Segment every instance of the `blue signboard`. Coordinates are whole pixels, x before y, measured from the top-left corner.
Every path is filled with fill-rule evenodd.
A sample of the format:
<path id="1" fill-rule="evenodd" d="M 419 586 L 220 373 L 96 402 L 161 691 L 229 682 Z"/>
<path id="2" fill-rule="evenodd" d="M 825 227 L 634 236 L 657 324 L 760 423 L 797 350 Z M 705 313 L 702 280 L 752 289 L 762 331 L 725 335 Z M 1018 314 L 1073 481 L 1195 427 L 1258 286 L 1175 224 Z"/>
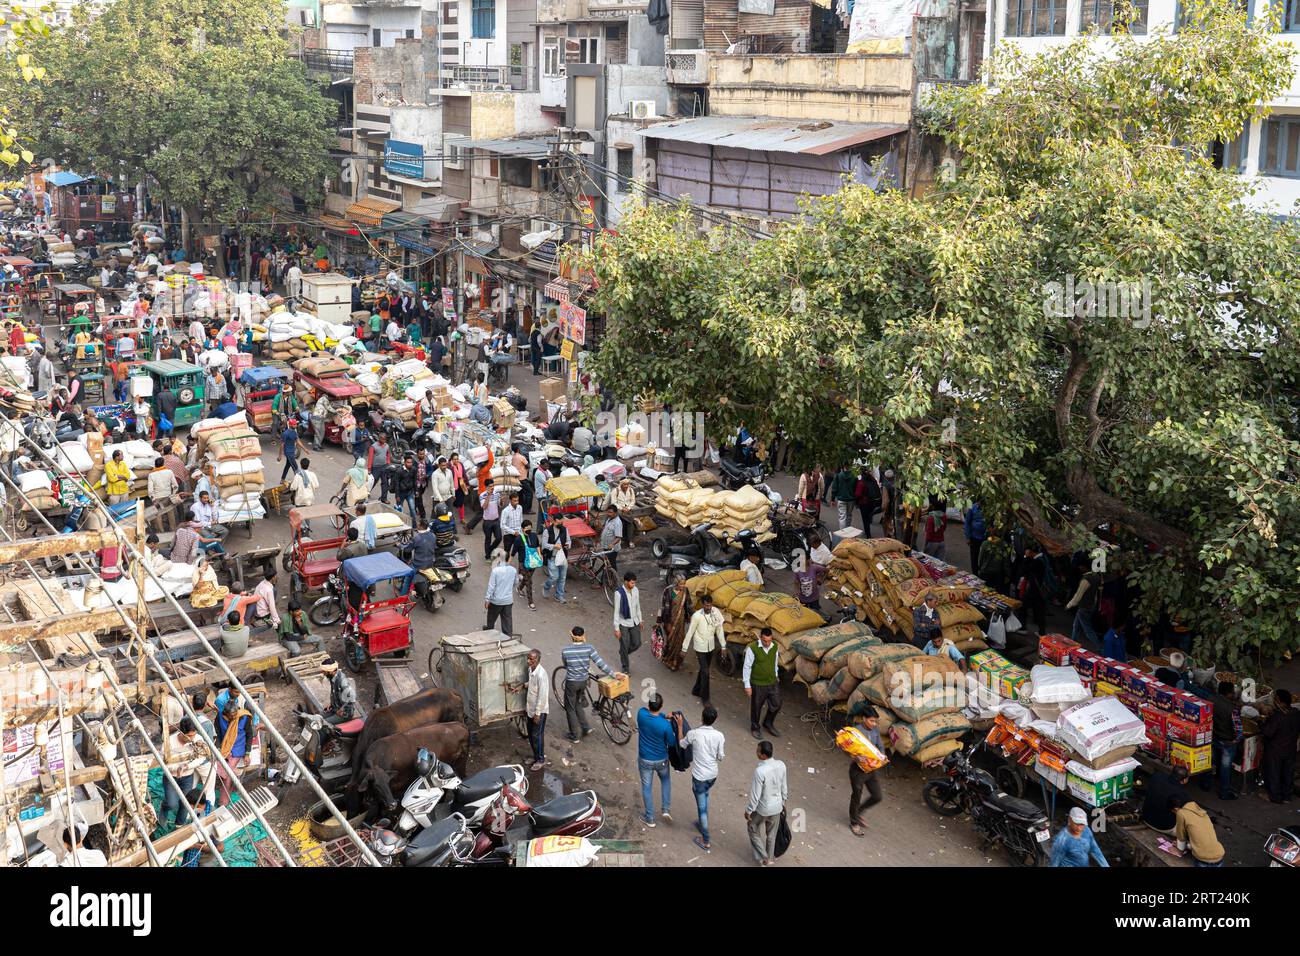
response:
<path id="1" fill-rule="evenodd" d="M 397 235 L 396 240 L 397 244 L 402 247 L 420 254 L 429 255 L 436 255 L 438 250 L 430 245 L 404 235 Z"/>
<path id="2" fill-rule="evenodd" d="M 425 179 L 423 155 L 423 147 L 419 144 L 408 143 L 390 139 L 385 142 L 384 165 L 386 171 L 398 175 L 419 179 Z"/>

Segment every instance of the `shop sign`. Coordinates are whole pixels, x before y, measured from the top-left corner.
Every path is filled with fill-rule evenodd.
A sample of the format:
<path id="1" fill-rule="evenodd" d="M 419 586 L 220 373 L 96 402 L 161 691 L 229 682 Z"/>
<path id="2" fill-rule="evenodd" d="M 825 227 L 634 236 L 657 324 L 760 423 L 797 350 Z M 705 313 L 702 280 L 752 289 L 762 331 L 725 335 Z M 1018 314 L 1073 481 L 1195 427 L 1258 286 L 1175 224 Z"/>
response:
<path id="1" fill-rule="evenodd" d="M 561 355 L 564 360 L 568 361 L 572 361 L 574 356 L 574 342 L 570 339 L 566 339 L 562 342 L 561 349 Z"/>
<path id="2" fill-rule="evenodd" d="M 385 142 L 384 157 L 384 168 L 388 172 L 421 180 L 425 179 L 424 170 L 423 147 L 419 144 L 409 143 L 390 139 Z"/>

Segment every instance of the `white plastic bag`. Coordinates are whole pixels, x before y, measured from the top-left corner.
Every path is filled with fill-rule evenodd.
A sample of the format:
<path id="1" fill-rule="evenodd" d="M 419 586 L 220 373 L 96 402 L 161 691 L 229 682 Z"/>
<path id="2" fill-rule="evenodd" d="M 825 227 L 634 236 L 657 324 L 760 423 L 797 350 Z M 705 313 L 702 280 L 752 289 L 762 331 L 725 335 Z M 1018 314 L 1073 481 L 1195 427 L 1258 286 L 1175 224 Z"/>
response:
<path id="1" fill-rule="evenodd" d="M 1007 633 L 1018 632 L 1023 629 L 1023 625 L 1013 611 L 1006 616 L 1005 627 Z"/>
<path id="2" fill-rule="evenodd" d="M 998 615 L 993 617 L 989 625 L 987 633 L 987 642 L 991 648 L 1004 649 L 1006 645 L 1006 639 L 1007 629 L 1005 621 L 1002 616 Z"/>
<path id="3" fill-rule="evenodd" d="M 1091 698 L 1091 693 L 1083 685 L 1077 671 L 1072 667 L 1058 667 L 1048 664 L 1039 664 L 1032 668 L 1030 674 L 1030 682 L 1032 686 L 1028 694 L 1029 699 L 1038 704 L 1056 704 L 1075 703 Z"/>

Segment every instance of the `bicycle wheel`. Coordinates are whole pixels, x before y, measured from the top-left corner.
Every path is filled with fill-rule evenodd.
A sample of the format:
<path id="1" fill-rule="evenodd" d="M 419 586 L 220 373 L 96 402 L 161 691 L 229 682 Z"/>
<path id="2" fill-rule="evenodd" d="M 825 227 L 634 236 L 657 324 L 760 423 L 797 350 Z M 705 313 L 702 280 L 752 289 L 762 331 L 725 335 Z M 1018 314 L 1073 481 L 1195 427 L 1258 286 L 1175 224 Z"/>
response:
<path id="1" fill-rule="evenodd" d="M 728 677 L 734 675 L 737 669 L 737 662 L 736 655 L 730 643 L 726 648 L 719 652 L 717 656 L 717 663 L 719 672 L 723 675 Z"/>
<path id="2" fill-rule="evenodd" d="M 567 708 L 565 698 L 565 685 L 566 679 L 564 666 L 560 665 L 553 670 L 552 675 L 552 686 L 554 699 L 558 704 L 561 710 L 567 712 Z"/>
<path id="3" fill-rule="evenodd" d="M 612 742 L 620 746 L 626 745 L 632 737 L 632 727 L 629 717 L 629 708 L 626 702 L 626 695 L 615 700 L 602 700 L 599 708 L 602 726 Z"/>
<path id="4" fill-rule="evenodd" d="M 310 620 L 319 626 L 331 626 L 336 624 L 343 618 L 343 608 L 337 596 L 328 595 L 317 600 L 311 607 L 308 614 Z"/>
<path id="5" fill-rule="evenodd" d="M 512 725 L 519 736 L 525 739 L 529 738 L 529 728 L 527 716 L 520 714 L 512 718 Z"/>
<path id="6" fill-rule="evenodd" d="M 608 603 L 611 609 L 614 605 L 614 597 L 618 589 L 617 576 L 612 566 L 606 561 L 597 573 L 597 579 L 603 590 Z"/>
<path id="7" fill-rule="evenodd" d="M 434 686 L 440 686 L 441 671 L 443 656 L 443 649 L 440 643 L 433 647 L 430 652 L 427 659 L 427 671 L 429 679 Z"/>

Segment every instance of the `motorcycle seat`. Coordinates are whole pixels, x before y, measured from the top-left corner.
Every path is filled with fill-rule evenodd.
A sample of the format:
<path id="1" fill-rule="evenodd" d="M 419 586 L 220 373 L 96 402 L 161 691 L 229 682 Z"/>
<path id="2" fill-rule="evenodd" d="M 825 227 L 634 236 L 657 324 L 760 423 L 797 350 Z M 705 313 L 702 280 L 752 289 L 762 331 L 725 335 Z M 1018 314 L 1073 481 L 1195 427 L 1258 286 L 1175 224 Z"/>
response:
<path id="1" fill-rule="evenodd" d="M 460 831 L 463 825 L 463 818 L 453 815 L 435 822 L 428 827 L 422 830 L 411 839 L 405 851 L 405 866 L 418 866 L 440 852 L 447 843 L 451 839 Z"/>
<path id="2" fill-rule="evenodd" d="M 1042 815 L 1042 811 L 1032 802 L 1005 794 L 1001 793 L 985 798 L 984 802 L 995 809 L 999 809 L 1011 816 L 1029 820 Z"/>
<path id="3" fill-rule="evenodd" d="M 586 813 L 592 807 L 594 800 L 591 794 L 583 792 L 558 797 L 532 809 L 532 816 L 536 826 L 541 829 L 557 826 Z"/>
<path id="4" fill-rule="evenodd" d="M 497 767 L 482 771 L 463 781 L 455 792 L 455 805 L 462 806 L 475 802 L 500 791 L 503 784 L 513 782 L 515 773 L 513 767 Z"/>

